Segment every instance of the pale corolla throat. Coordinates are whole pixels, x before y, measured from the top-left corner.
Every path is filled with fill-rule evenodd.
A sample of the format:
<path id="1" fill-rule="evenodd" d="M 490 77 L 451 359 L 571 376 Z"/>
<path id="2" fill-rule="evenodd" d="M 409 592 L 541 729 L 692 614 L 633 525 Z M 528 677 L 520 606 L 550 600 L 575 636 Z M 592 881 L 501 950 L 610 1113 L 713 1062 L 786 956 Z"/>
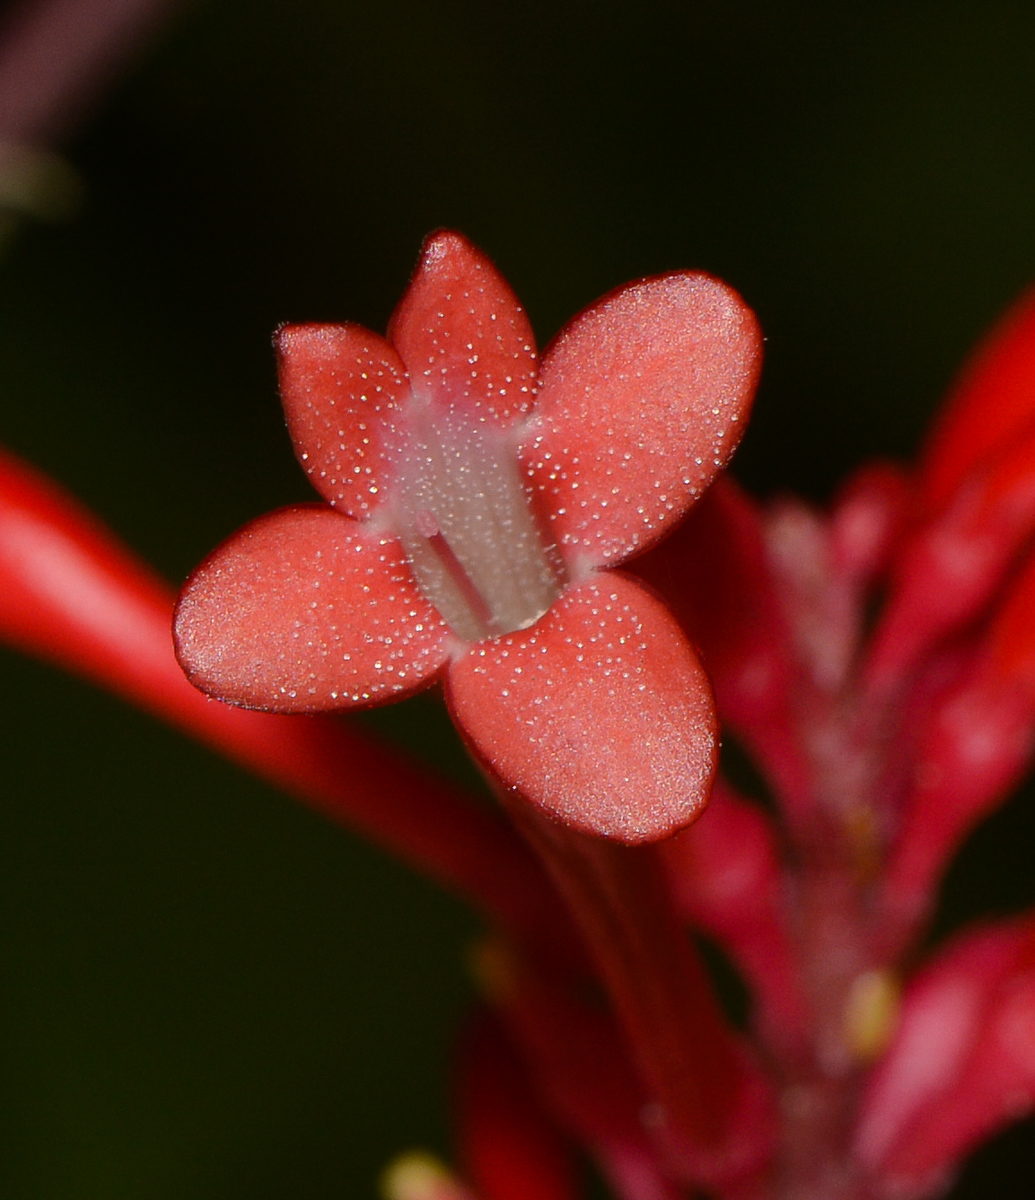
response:
<path id="1" fill-rule="evenodd" d="M 560 557 L 539 528 L 517 457 L 513 433 L 473 412 L 440 406 L 414 397 L 407 409 L 397 444 L 391 452 L 394 474 L 392 524 L 405 549 L 419 587 L 458 637 L 466 641 L 479 641 L 529 627 L 549 609 L 567 583 Z"/>

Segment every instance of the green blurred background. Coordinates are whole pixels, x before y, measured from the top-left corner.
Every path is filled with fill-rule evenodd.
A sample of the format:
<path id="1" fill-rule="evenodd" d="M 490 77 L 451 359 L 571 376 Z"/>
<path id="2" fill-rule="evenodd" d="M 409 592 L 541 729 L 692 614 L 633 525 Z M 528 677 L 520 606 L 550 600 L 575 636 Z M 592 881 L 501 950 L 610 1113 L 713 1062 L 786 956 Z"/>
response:
<path id="1" fill-rule="evenodd" d="M 461 228 L 494 257 L 524 301 L 544 343 L 569 316 L 605 290 L 639 274 L 700 266 L 731 281 L 758 311 L 768 338 L 765 382 L 736 473 L 761 494 L 790 487 L 820 501 L 864 457 L 911 454 L 946 382 L 977 334 L 1035 274 L 1035 7 L 1017 3 L 803 3 L 454 0 L 209 0 L 186 9 L 66 151 L 87 185 L 82 212 L 66 225 L 26 227 L 0 263 L 0 439 L 59 478 L 176 581 L 237 524 L 273 506 L 309 496 L 279 414 L 268 336 L 279 320 L 350 318 L 382 329 L 428 230 L 443 225 Z M 374 1196 L 377 1171 L 395 1151 L 417 1144 L 448 1151 L 446 1060 L 451 1033 L 471 993 L 461 962 L 477 923 L 460 907 L 376 852 L 138 714 L 53 671 L 4 652 L 0 696 L 0 1194 L 13 1200 L 316 1200 Z M 1034 901 L 1032 803 L 1020 798 L 972 842 L 950 881 L 939 927 Z M 1023 1125 L 969 1168 L 954 1196 L 1027 1195 L 1035 1163 L 1035 1136 Z M 387 730 L 465 771 L 433 702 L 419 701 L 380 718 Z"/>

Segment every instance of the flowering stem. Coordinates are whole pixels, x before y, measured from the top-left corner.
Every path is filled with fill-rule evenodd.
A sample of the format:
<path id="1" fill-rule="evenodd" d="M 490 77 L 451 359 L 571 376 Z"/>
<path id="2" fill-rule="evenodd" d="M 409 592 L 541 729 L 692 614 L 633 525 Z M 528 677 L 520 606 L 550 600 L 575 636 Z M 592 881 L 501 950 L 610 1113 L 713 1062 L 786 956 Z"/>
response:
<path id="1" fill-rule="evenodd" d="M 487 1010 L 481 1010 L 469 1021 L 457 1048 L 454 1089 L 454 1107 L 460 1155 L 467 1176 L 484 1200 L 579 1200 L 582 1191 L 573 1148 L 544 1110 L 526 1065 L 498 1019 Z"/>
<path id="2" fill-rule="evenodd" d="M 624 1029 L 646 1086 L 655 1099 L 643 1116 L 674 1170 L 689 1181 L 713 1186 L 761 1167 L 769 1148 L 763 1132 L 768 1099 L 725 1019 L 702 964 L 676 917 L 652 847 L 632 847 L 591 837 L 553 823 L 515 801 L 510 812 L 547 867 L 585 937 Z"/>

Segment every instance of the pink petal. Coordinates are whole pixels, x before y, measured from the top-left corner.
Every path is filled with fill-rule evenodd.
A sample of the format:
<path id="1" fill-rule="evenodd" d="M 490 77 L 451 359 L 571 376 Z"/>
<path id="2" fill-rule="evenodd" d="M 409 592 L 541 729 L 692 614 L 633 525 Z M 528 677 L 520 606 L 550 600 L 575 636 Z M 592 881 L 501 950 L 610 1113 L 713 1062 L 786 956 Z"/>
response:
<path id="1" fill-rule="evenodd" d="M 210 555 L 192 575 L 181 594 L 175 621 L 176 653 L 191 682 L 204 692 L 235 704 L 279 712 L 312 712 L 382 701 L 419 689 L 443 664 L 450 632 L 416 587 L 397 542 L 366 532 L 362 525 L 322 507 L 300 506 L 274 512 L 246 526 Z"/>
<path id="2" fill-rule="evenodd" d="M 425 244 L 415 275 L 389 326 L 389 337 L 406 365 L 416 394 L 429 397 L 442 406 L 459 406 L 495 416 L 500 422 L 511 423 L 530 408 L 536 388 L 537 356 L 533 331 L 516 297 L 490 260 L 461 235 L 445 231 L 432 235 Z"/>
<path id="3" fill-rule="evenodd" d="M 550 514 L 555 538 L 569 558 L 612 564 L 654 542 L 680 518 L 727 461 L 742 433 L 761 365 L 761 337 L 755 318 L 737 294 L 720 282 L 703 274 L 681 273 L 650 279 L 618 290 L 575 319 L 548 350 L 541 372 L 540 401 L 521 453 Z"/>
<path id="4" fill-rule="evenodd" d="M 638 583 L 624 576 L 595 577 L 569 589 L 542 620 L 528 630 L 479 644 L 449 668 L 447 691 L 452 714 L 479 757 L 497 777 L 550 816 L 580 830 L 632 844 L 660 839 L 691 822 L 706 804 L 717 750 L 716 722 L 710 688 L 698 660 L 667 609 Z"/>
<path id="5" fill-rule="evenodd" d="M 284 326 L 275 335 L 282 402 L 298 458 L 320 495 L 343 512 L 360 519 L 379 505 L 385 496 L 388 468 L 385 441 L 399 406 L 409 393 L 404 366 L 387 341 L 357 325 L 309 325 Z"/>
<path id="6" fill-rule="evenodd" d="M 899 466 L 889 462 L 877 461 L 865 465 L 848 478 L 832 506 L 830 522 L 831 555 L 837 576 L 848 581 L 861 592 L 883 577 L 901 538 L 913 498 L 914 485 L 911 477 Z"/>

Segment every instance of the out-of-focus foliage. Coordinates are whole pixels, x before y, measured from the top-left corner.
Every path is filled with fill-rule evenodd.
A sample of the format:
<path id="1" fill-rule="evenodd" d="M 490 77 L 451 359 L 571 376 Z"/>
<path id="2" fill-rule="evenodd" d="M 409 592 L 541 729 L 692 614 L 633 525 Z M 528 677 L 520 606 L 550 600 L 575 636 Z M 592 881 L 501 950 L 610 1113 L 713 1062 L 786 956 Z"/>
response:
<path id="1" fill-rule="evenodd" d="M 527 306 L 542 340 L 599 293 L 634 276 L 677 267 L 703 267 L 731 281 L 757 310 L 770 342 L 757 416 L 736 464 L 748 485 L 823 495 L 864 456 L 909 453 L 963 351 L 1035 272 L 1035 77 L 1030 64 L 1035 14 L 1015 4 L 689 2 L 401 0 L 212 0 L 189 7 L 66 153 L 85 181 L 86 202 L 74 222 L 26 228 L 0 263 L 0 439 L 62 480 L 173 578 L 249 516 L 310 494 L 291 454 L 276 399 L 269 334 L 279 320 L 348 318 L 382 328 L 430 228 L 460 227 L 497 260 Z M 467 992 L 459 959 L 473 925 L 459 908 L 372 851 L 88 688 L 4 654 L 0 835 L 0 1192 L 19 1200 L 370 1196 L 383 1159 L 416 1141 L 444 1148 L 444 1051 Z M 1031 902 L 1031 813 L 1014 804 L 967 849 L 946 917 Z M 1007 1158 L 1031 1169 L 1030 1131 L 1023 1128 L 967 1175 L 959 1197 L 1010 1185 Z M 379 723 L 440 753 L 446 727 L 424 701 Z"/>

